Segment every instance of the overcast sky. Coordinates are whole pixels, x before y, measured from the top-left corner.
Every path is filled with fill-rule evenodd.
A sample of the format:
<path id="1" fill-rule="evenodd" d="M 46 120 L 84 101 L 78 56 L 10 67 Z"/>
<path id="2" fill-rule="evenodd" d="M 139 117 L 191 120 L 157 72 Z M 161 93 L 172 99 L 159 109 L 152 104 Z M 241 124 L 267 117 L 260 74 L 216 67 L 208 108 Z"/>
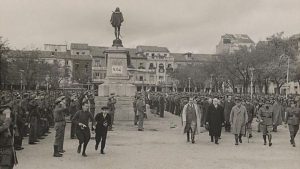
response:
<path id="1" fill-rule="evenodd" d="M 268 36 L 278 32 L 284 31 L 286 36 L 300 33 L 300 0 L 0 0 L 0 35 L 9 41 L 10 47 L 19 49 L 26 48 L 43 48 L 44 43 L 62 44 L 74 42 L 100 46 L 111 46 L 114 38 L 113 29 L 109 22 L 112 11 L 118 6 L 123 14 L 125 20 L 121 28 L 121 33 L 124 47 L 134 48 L 138 45 L 152 45 L 169 47 L 170 52 L 214 53 L 216 44 L 220 41 L 220 36 L 226 33 L 240 33 L 247 34 L 256 42 L 264 39 Z"/>

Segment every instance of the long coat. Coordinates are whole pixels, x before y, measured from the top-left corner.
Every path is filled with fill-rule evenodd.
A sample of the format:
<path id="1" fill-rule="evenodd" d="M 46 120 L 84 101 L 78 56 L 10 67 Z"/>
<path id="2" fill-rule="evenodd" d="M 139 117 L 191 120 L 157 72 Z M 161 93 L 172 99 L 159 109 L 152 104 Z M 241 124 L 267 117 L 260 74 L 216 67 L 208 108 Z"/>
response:
<path id="1" fill-rule="evenodd" d="M 247 111 L 245 106 L 241 105 L 240 106 L 240 107 L 236 105 L 236 106 L 233 107 L 230 114 L 230 121 L 232 128 L 232 133 L 235 134 L 245 134 L 246 124 L 248 121 L 248 116 Z"/>
<path id="2" fill-rule="evenodd" d="M 98 113 L 95 117 L 96 125 L 96 130 L 95 128 L 96 137 L 95 135 L 96 140 L 98 140 L 102 137 L 100 136 L 106 136 L 108 128 L 111 124 L 111 118 L 110 114 L 107 114 L 105 118 L 104 119 L 103 113 Z"/>
<path id="3" fill-rule="evenodd" d="M 197 104 L 192 103 L 194 106 L 196 114 L 196 120 L 195 118 L 196 122 L 196 127 L 195 132 L 196 130 L 195 134 L 198 134 L 198 131 L 200 131 L 200 118 L 199 109 L 197 105 Z M 187 115 L 188 111 L 187 113 L 187 108 L 189 104 L 189 103 L 185 105 L 183 109 L 182 116 L 182 120 L 184 125 L 186 125 L 187 117 L 186 119 Z M 184 130 L 184 134 L 186 131 L 187 130 Z"/>
<path id="4" fill-rule="evenodd" d="M 209 135 L 211 136 L 215 136 L 219 137 L 221 136 L 222 124 L 224 121 L 224 116 L 222 107 L 218 105 L 216 108 L 213 104 L 210 104 L 208 108 L 207 116 L 206 121 L 209 125 Z"/>

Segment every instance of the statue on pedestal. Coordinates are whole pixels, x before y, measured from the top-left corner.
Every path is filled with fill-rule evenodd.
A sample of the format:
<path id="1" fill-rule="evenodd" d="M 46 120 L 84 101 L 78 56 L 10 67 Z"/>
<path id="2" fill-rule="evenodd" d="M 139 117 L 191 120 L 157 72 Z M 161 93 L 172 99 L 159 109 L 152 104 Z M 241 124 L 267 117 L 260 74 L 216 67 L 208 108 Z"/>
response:
<path id="1" fill-rule="evenodd" d="M 115 35 L 116 39 L 113 42 L 113 46 L 117 46 L 118 48 L 118 46 L 123 47 L 122 42 L 120 39 L 120 29 L 121 25 L 124 20 L 123 17 L 122 12 L 119 11 L 121 10 L 117 7 L 115 11 L 112 14 L 111 19 L 110 21 L 112 25 L 115 29 Z"/>

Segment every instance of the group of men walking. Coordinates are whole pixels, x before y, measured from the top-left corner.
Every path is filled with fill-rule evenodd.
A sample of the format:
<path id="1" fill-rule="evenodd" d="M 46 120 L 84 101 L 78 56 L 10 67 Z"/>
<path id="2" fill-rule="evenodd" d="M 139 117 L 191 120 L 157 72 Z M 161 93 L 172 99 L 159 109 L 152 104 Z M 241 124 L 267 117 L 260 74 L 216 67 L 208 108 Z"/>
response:
<path id="1" fill-rule="evenodd" d="M 278 98 L 260 99 L 257 105 L 250 102 L 250 100 L 243 99 L 239 97 L 235 97 L 233 101 L 230 95 L 225 101 L 215 98 L 207 98 L 208 105 L 207 109 L 203 106 L 204 104 L 198 104 L 194 97 L 189 97 L 189 102 L 185 104 L 182 114 L 182 119 L 184 126 L 184 133 L 187 133 L 187 141 L 190 142 L 189 134 L 192 133 L 192 143 L 195 143 L 194 136 L 199 130 L 197 126 L 202 124 L 202 118 L 204 118 L 205 123 L 205 127 L 209 132 L 211 138 L 211 142 L 215 142 L 215 144 L 219 144 L 219 140 L 221 137 L 222 127 L 224 127 L 226 132 L 230 132 L 234 135 L 235 145 L 242 143 L 242 137 L 247 135 L 248 139 L 252 137 L 252 123 L 254 118 L 256 117 L 258 124 L 258 132 L 262 132 L 262 136 L 264 145 L 272 146 L 272 132 L 277 132 L 277 126 L 282 124 L 282 121 L 289 125 L 290 138 L 290 142 L 295 148 L 295 138 L 299 129 L 300 119 L 300 105 L 299 100 L 292 99 L 287 103 L 286 107 L 281 104 Z M 199 116 L 203 116 L 200 119 Z"/>

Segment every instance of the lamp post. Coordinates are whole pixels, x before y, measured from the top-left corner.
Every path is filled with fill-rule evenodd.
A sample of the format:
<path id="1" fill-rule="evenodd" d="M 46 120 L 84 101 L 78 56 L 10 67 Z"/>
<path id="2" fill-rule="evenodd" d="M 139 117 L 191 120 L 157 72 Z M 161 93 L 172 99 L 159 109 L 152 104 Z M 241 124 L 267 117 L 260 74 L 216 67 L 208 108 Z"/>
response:
<path id="1" fill-rule="evenodd" d="M 289 82 L 289 64 L 290 56 L 285 54 L 282 54 L 280 57 L 280 59 L 287 58 L 287 76 L 286 83 L 287 87 L 286 92 L 286 99 L 288 96 L 289 91 L 288 90 L 290 89 L 288 84 Z"/>
<path id="2" fill-rule="evenodd" d="M 250 84 L 251 88 L 250 90 L 251 94 L 251 101 L 253 98 L 253 74 L 254 68 L 252 67 L 248 69 L 251 71 L 251 76 L 250 81 L 251 79 L 251 86 Z"/>
<path id="3" fill-rule="evenodd" d="M 46 82 L 46 90 L 48 94 L 49 88 L 49 78 L 50 78 L 48 74 L 47 74 L 45 78 Z"/>
<path id="4" fill-rule="evenodd" d="M 20 70 L 21 79 L 20 82 L 21 86 L 21 90 L 23 90 L 23 76 L 24 70 Z"/>
<path id="5" fill-rule="evenodd" d="M 191 77 L 188 77 L 189 83 L 189 94 L 190 92 L 190 83 Z"/>
<path id="6" fill-rule="evenodd" d="M 211 74 L 210 77 L 211 77 L 210 82 L 210 89 L 209 94 L 211 94 L 212 90 L 212 80 L 213 74 Z"/>

